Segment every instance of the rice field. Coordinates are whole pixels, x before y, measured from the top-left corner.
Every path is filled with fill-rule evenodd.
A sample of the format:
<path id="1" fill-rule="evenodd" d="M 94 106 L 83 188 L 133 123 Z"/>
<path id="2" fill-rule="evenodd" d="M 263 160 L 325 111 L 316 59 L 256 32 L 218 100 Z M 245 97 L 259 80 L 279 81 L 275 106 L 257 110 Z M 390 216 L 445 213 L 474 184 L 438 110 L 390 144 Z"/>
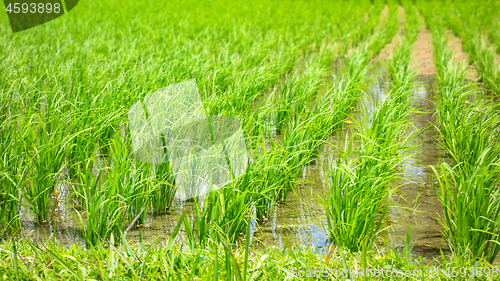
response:
<path id="1" fill-rule="evenodd" d="M 376 279 L 435 280 L 459 278 L 497 280 L 500 245 L 500 120 L 499 116 L 500 74 L 500 1 L 403 0 L 319 1 L 89 1 L 82 1 L 63 17 L 24 31 L 13 34 L 4 7 L 0 15 L 0 280 L 259 280 Z M 187 150 L 171 145 L 180 140 L 166 120 L 180 126 L 194 152 L 222 150 L 215 160 L 196 161 L 197 153 L 189 154 L 190 162 L 180 163 L 176 155 Z M 191 105 L 159 99 L 179 85 L 191 85 L 182 97 Z M 228 139 L 242 140 L 233 147 Z M 214 164 L 220 172 L 208 172 Z M 169 108 L 158 114 L 158 108 Z"/>

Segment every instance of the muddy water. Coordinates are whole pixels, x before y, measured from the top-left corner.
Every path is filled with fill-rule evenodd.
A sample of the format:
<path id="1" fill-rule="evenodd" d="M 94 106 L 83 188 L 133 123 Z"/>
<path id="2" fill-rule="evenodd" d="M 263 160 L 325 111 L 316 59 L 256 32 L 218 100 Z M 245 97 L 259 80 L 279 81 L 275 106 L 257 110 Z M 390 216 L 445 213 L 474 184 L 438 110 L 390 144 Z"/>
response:
<path id="1" fill-rule="evenodd" d="M 273 246 L 280 247 L 294 245 L 306 248 L 314 247 L 315 251 L 327 251 L 329 244 L 324 226 L 326 222 L 325 212 L 320 202 L 323 195 L 327 170 L 338 154 L 338 147 L 353 131 L 353 127 L 362 114 L 369 113 L 375 99 L 383 100 L 388 89 L 385 82 L 373 82 L 366 97 L 358 104 L 349 121 L 344 124 L 344 128 L 333 136 L 328 144 L 323 147 L 319 158 L 304 169 L 300 184 L 289 195 L 286 202 L 277 206 L 274 218 L 260 224 L 252 223 L 252 246 L 257 247 Z M 419 148 L 413 150 L 414 158 L 402 167 L 408 175 L 393 198 L 388 217 L 390 224 L 389 231 L 380 237 L 378 242 L 398 249 L 404 247 L 406 239 L 406 233 L 410 224 L 414 255 L 429 257 L 437 257 L 441 249 L 447 251 L 446 244 L 442 239 L 436 214 L 442 209 L 431 186 L 432 171 L 426 166 L 448 161 L 434 139 L 436 132 L 431 126 L 417 141 Z M 84 245 L 78 226 L 70 212 L 62 208 L 57 222 L 42 227 L 34 225 L 27 214 L 23 219 L 24 236 L 32 240 L 43 241 L 49 237 L 57 239 L 64 245 L 78 244 Z M 171 214 L 157 216 L 149 215 L 141 228 L 132 230 L 126 236 L 133 243 L 138 241 L 140 234 L 145 243 L 157 242 L 161 243 L 168 240 L 180 217 L 182 211 L 193 214 L 191 203 L 176 201 Z M 433 114 L 433 98 L 431 89 L 433 82 L 432 76 L 424 76 L 420 87 L 415 92 L 416 106 L 427 112 L 414 117 L 414 126 L 420 130 L 426 128 L 436 120 Z M 63 198 L 65 188 L 61 186 Z M 181 240 L 185 235 L 180 231 Z"/>
<path id="2" fill-rule="evenodd" d="M 390 208 L 388 219 L 392 224 L 389 236 L 390 245 L 397 248 L 403 248 L 409 226 L 411 231 L 411 242 L 413 246 L 413 253 L 419 256 L 430 257 L 438 257 L 441 249 L 446 254 L 448 250 L 447 245 L 442 237 L 438 217 L 442 215 L 440 203 L 432 187 L 433 171 L 427 166 L 439 164 L 443 162 L 451 163 L 450 159 L 446 157 L 444 152 L 438 145 L 437 133 L 434 127 L 430 125 L 436 122 L 433 100 L 434 100 L 432 88 L 436 82 L 434 76 L 419 76 L 421 85 L 415 91 L 416 98 L 415 104 L 423 113 L 413 117 L 415 127 L 419 130 L 430 127 L 412 143 L 418 146 L 410 152 L 411 160 L 402 166 L 403 170 L 407 176 L 401 184 L 396 195 L 392 197 L 394 207 Z"/>

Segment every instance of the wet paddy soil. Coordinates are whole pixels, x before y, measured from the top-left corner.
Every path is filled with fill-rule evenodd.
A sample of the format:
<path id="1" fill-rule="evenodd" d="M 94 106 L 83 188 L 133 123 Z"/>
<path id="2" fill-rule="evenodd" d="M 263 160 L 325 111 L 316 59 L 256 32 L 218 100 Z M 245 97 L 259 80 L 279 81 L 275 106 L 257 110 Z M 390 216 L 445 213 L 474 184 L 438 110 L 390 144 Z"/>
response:
<path id="1" fill-rule="evenodd" d="M 434 63 L 434 57 L 432 43 L 432 35 L 430 31 L 426 28 L 423 22 L 423 17 L 419 16 L 420 21 L 420 25 L 418 34 L 416 42 L 414 43 L 411 56 L 412 56 L 412 61 L 410 65 L 419 75 L 435 75 L 436 69 Z"/>

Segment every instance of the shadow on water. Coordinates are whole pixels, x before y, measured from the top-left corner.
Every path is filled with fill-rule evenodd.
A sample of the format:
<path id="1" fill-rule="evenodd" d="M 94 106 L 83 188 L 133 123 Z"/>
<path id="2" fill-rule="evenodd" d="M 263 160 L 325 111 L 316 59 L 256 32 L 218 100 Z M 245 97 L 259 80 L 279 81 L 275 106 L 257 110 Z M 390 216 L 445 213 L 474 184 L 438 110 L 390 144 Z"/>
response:
<path id="1" fill-rule="evenodd" d="M 338 152 L 338 146 L 353 133 L 353 129 L 360 113 L 371 107 L 375 99 L 383 99 L 389 86 L 378 75 L 365 96 L 352 113 L 351 117 L 345 123 L 342 130 L 335 133 L 326 145 L 321 149 L 320 156 L 304 169 L 300 183 L 288 196 L 286 202 L 277 206 L 274 217 L 257 225 L 253 221 L 252 236 L 252 246 L 257 247 L 271 246 L 286 247 L 293 245 L 305 248 L 313 247 L 317 252 L 327 251 L 329 246 L 328 237 L 323 225 L 326 225 L 326 216 L 321 201 L 325 187 L 325 181 L 327 170 L 334 161 Z M 402 167 L 407 176 L 398 191 L 393 197 L 392 204 L 387 218 L 390 223 L 389 231 L 381 236 L 379 240 L 393 248 L 402 249 L 405 245 L 407 229 L 410 224 L 414 255 L 431 258 L 440 256 L 440 250 L 448 251 L 446 244 L 442 238 L 437 217 L 442 208 L 431 185 L 433 172 L 428 166 L 447 161 L 443 151 L 437 144 L 435 128 L 431 127 L 422 134 L 418 148 L 412 151 L 414 157 Z M 183 212 L 194 215 L 192 203 L 176 201 L 171 213 L 163 215 L 148 215 L 143 226 L 129 231 L 127 238 L 133 243 L 138 241 L 140 232 L 144 243 L 162 243 L 168 240 Z M 80 244 L 84 245 L 79 228 L 71 214 L 66 210 L 59 217 L 59 222 L 43 226 L 36 226 L 24 218 L 24 237 L 36 241 L 42 241 L 50 237 L 58 240 L 64 245 Z M 417 107 L 422 109 L 425 113 L 414 116 L 414 125 L 419 130 L 426 128 L 435 121 L 432 87 L 435 79 L 431 76 L 419 77 L 423 83 L 415 91 Z M 181 240 L 186 235 L 181 231 Z"/>

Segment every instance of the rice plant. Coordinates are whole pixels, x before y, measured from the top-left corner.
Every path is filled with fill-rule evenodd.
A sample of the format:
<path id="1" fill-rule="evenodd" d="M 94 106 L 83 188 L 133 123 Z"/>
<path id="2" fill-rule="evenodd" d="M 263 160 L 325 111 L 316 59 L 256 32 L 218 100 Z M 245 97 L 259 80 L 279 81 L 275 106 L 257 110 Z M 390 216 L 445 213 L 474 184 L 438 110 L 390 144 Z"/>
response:
<path id="1" fill-rule="evenodd" d="M 25 179 L 26 181 L 22 186 L 21 194 L 28 208 L 35 217 L 35 221 L 40 224 L 46 223 L 50 220 L 49 216 L 53 208 L 53 197 L 55 193 L 57 183 L 61 178 L 61 172 L 63 168 L 68 143 L 72 136 L 67 134 L 65 118 L 61 118 L 57 124 L 55 120 L 45 119 L 43 115 L 46 115 L 50 119 L 50 108 L 47 114 L 32 114 L 21 129 L 24 139 L 23 144 L 23 152 L 26 157 L 23 164 L 27 166 Z"/>
<path id="2" fill-rule="evenodd" d="M 174 177 L 170 165 L 167 161 L 166 163 L 158 163 L 152 167 L 153 173 L 151 196 L 151 202 L 153 210 L 155 213 L 159 214 L 167 212 L 171 209 L 176 191 Z"/>

